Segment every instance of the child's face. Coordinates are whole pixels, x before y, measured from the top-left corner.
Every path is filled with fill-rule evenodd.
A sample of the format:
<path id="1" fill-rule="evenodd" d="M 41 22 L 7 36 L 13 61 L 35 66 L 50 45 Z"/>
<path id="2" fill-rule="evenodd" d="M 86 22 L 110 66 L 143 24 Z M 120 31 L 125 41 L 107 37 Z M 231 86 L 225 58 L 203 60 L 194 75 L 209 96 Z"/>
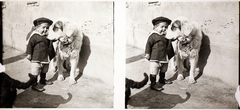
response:
<path id="1" fill-rule="evenodd" d="M 38 25 L 36 31 L 37 31 L 41 34 L 43 35 L 47 35 L 49 27 L 49 24 L 47 23 L 42 23 Z"/>
<path id="2" fill-rule="evenodd" d="M 156 28 L 154 30 L 160 33 L 160 35 L 166 35 L 166 31 L 168 27 L 168 23 L 164 22 L 160 22 Z"/>

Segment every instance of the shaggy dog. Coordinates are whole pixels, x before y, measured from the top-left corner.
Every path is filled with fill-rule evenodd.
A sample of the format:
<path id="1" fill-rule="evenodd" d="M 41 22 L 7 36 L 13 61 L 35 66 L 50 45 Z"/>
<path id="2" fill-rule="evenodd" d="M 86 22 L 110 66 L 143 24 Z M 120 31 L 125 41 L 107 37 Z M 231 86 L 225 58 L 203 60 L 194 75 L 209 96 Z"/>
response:
<path id="1" fill-rule="evenodd" d="M 138 89 L 142 87 L 147 84 L 148 80 L 148 76 L 145 72 L 144 75 L 144 79 L 140 82 L 136 82 L 130 79 L 126 78 L 125 79 L 125 108 L 127 108 L 128 101 L 131 94 L 131 88 L 138 88 Z"/>
<path id="2" fill-rule="evenodd" d="M 51 40 L 57 40 L 54 44 L 56 51 L 56 59 L 58 70 L 58 80 L 62 81 L 63 79 L 64 81 L 63 71 L 64 73 L 65 69 L 63 65 L 65 62 L 69 62 L 70 70 L 70 77 L 69 84 L 74 84 L 76 83 L 75 78 L 75 74 L 79 74 L 79 60 L 82 43 L 83 38 L 83 34 L 79 27 L 78 27 L 77 23 L 75 23 L 65 18 L 61 18 L 57 20 L 53 23 L 53 24 L 49 29 L 49 33 L 47 38 Z"/>
<path id="3" fill-rule="evenodd" d="M 166 38 L 171 39 L 177 39 L 177 43 L 175 49 L 175 62 L 178 69 L 178 75 L 177 79 L 180 80 L 184 80 L 183 73 L 185 70 L 184 66 L 184 62 L 189 62 L 190 66 L 190 70 L 189 83 L 195 83 L 194 75 L 195 71 L 198 71 L 197 65 L 198 61 L 200 48 L 202 40 L 202 32 L 198 23 L 197 22 L 189 21 L 187 18 L 183 17 L 178 17 L 178 18 L 172 21 L 167 30 Z"/>
<path id="4" fill-rule="evenodd" d="M 1 85 L 0 90 L 0 108 L 12 108 L 14 102 L 17 95 L 17 91 L 16 88 L 21 89 L 25 89 L 32 85 L 33 83 L 37 82 L 37 80 L 33 75 L 29 74 L 28 74 L 30 78 L 27 82 L 21 82 L 12 78 L 5 73 L 4 70 L 5 72 L 5 67 L 0 64 L 0 87 Z"/>

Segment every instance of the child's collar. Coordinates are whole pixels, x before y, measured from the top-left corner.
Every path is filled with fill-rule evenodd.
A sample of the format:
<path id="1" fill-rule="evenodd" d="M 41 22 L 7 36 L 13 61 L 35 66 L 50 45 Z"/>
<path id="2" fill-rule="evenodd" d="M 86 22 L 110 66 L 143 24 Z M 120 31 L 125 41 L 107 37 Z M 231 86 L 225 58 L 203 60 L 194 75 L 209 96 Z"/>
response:
<path id="1" fill-rule="evenodd" d="M 154 33 L 158 34 L 159 36 L 160 34 L 160 33 L 154 30 L 153 29 L 150 33 L 150 35 Z"/>
<path id="2" fill-rule="evenodd" d="M 42 35 L 40 36 L 44 35 L 40 33 L 39 32 L 35 30 L 33 31 L 32 32 L 30 36 L 27 40 L 26 45 L 28 45 L 30 38 L 35 34 Z"/>
<path id="3" fill-rule="evenodd" d="M 34 30 L 31 35 L 31 37 L 34 33 L 35 34 L 44 35 L 38 32 L 39 31 Z"/>

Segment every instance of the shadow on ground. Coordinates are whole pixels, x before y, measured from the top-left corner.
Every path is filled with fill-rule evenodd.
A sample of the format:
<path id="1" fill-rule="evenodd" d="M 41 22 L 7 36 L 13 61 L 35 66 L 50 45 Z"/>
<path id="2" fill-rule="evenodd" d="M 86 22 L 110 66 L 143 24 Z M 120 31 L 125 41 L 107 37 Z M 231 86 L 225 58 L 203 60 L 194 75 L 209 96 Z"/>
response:
<path id="1" fill-rule="evenodd" d="M 126 59 L 126 64 L 128 64 L 139 60 L 143 59 L 145 54 L 139 54 L 141 55 L 137 55 Z"/>
<path id="2" fill-rule="evenodd" d="M 167 94 L 163 92 L 159 91 L 156 91 L 152 90 L 148 87 L 142 91 L 130 97 L 130 99 L 128 105 L 133 106 L 135 107 L 133 108 L 142 108 L 151 109 L 160 108 L 169 109 L 174 107 L 178 104 L 186 102 L 191 96 L 191 94 L 187 92 L 186 93 L 187 97 L 186 98 L 182 98 L 180 95 L 174 94 Z"/>
<path id="3" fill-rule="evenodd" d="M 26 58 L 27 54 L 26 53 L 22 53 L 22 54 L 15 56 L 9 58 L 3 59 L 3 65 L 5 65 L 18 61 L 23 59 Z"/>
<path id="4" fill-rule="evenodd" d="M 207 61 L 210 54 L 211 53 L 210 40 L 208 36 L 202 32 L 203 37 L 202 39 L 202 43 L 200 48 L 199 55 L 198 66 L 200 70 L 200 72 L 195 78 L 196 80 L 200 78 L 202 76 L 204 69 L 207 64 Z"/>
<path id="5" fill-rule="evenodd" d="M 21 93 L 17 95 L 17 98 L 14 103 L 14 107 L 23 108 L 57 108 L 60 104 L 64 104 L 68 102 L 72 99 L 72 95 L 71 93 L 67 93 L 68 97 L 67 99 L 64 99 L 62 96 L 58 95 L 47 94 L 43 92 L 38 92 L 34 91 L 30 88 L 28 88 L 28 89 Z"/>

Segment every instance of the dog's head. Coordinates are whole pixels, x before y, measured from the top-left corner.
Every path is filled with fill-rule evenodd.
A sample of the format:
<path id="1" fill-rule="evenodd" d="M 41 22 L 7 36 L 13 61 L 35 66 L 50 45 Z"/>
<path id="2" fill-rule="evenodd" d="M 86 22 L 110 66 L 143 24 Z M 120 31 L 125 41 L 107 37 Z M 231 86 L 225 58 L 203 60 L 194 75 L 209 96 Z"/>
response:
<path id="1" fill-rule="evenodd" d="M 175 39 L 173 40 L 177 39 L 181 42 L 183 43 L 187 43 L 191 41 L 192 38 L 191 33 L 192 33 L 194 28 L 191 22 L 190 21 L 189 22 L 187 18 L 183 17 L 178 17 L 177 19 L 173 20 L 171 24 L 168 27 L 166 37 L 168 39 Z"/>
<path id="2" fill-rule="evenodd" d="M 70 22 L 69 20 L 65 18 L 63 18 L 56 20 L 53 24 L 51 27 L 50 25 L 48 37 L 47 38 L 51 40 L 58 40 L 64 44 L 70 44 L 73 40 L 76 33 L 77 27 L 74 23 Z"/>

